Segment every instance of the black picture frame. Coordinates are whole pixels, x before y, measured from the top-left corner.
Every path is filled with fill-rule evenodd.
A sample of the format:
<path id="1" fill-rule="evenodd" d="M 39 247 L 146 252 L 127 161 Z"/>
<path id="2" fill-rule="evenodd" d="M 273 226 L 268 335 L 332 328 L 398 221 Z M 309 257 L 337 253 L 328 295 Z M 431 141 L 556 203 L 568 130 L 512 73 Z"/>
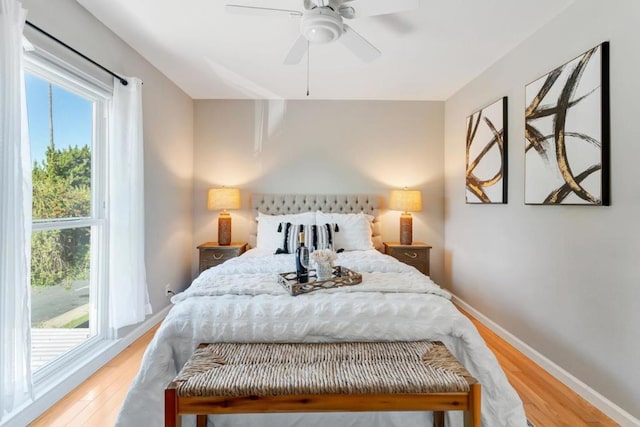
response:
<path id="1" fill-rule="evenodd" d="M 467 204 L 507 204 L 508 152 L 508 98 L 505 96 L 476 111 L 466 118 L 466 165 L 465 169 L 466 183 L 465 199 Z"/>
<path id="2" fill-rule="evenodd" d="M 610 206 L 610 131 L 609 42 L 604 42 L 528 84 L 525 89 L 525 204 L 536 205 L 579 205 Z"/>

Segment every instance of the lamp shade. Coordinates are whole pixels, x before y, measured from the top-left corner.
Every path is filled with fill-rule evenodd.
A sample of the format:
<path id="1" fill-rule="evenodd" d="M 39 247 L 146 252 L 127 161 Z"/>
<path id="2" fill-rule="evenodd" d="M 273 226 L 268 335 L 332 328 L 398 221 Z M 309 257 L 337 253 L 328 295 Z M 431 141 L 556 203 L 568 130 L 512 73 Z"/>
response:
<path id="1" fill-rule="evenodd" d="M 214 188 L 208 190 L 207 205 L 207 210 L 215 210 L 236 209 L 240 209 L 240 193 L 239 189 L 222 187 L 223 188 Z"/>
<path id="2" fill-rule="evenodd" d="M 421 190 L 412 190 L 404 189 L 402 190 L 392 190 L 390 198 L 390 209 L 395 210 L 399 210 L 405 212 L 417 212 L 422 210 L 422 205 Z"/>

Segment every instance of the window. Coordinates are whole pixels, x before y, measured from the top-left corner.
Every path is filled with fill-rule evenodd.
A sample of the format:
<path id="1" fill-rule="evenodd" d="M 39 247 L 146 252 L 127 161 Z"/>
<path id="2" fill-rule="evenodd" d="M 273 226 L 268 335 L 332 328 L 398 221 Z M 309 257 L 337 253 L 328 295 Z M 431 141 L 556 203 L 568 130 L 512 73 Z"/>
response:
<path id="1" fill-rule="evenodd" d="M 73 358 L 86 353 L 86 349 L 106 337 L 106 297 L 105 256 L 106 252 L 105 215 L 105 177 L 106 113 L 111 91 L 109 87 L 95 80 L 43 51 L 37 50 L 28 54 L 25 76 L 29 130 L 31 145 L 33 189 L 33 218 L 31 272 L 31 289 L 32 365 L 34 380 L 53 372 Z"/>

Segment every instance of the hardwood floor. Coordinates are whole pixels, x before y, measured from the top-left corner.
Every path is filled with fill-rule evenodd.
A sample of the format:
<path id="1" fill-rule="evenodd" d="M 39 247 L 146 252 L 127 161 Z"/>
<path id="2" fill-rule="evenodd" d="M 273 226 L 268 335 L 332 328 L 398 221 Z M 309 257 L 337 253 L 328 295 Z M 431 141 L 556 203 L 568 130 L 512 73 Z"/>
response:
<path id="1" fill-rule="evenodd" d="M 81 426 L 102 427 L 114 426 L 117 414 L 136 373 L 139 369 L 143 353 L 156 332 L 159 325 L 150 330 L 127 348 L 78 387 L 67 395 L 33 422 L 30 426 L 43 427 Z"/>
<path id="2" fill-rule="evenodd" d="M 548 427 L 563 426 L 572 427 L 619 426 L 616 423 L 553 377 L 509 344 L 467 313 L 460 309 L 460 311 L 472 320 L 489 347 L 494 353 L 512 385 L 522 399 L 528 419 L 537 427 Z"/>
<path id="3" fill-rule="evenodd" d="M 472 320 L 505 371 L 509 380 L 523 400 L 527 417 L 538 427 L 552 427 L 556 426 L 579 427 L 616 426 L 618 425 L 539 367 L 483 325 L 463 311 Z M 113 426 L 118 412 L 135 375 L 139 368 L 142 355 L 158 327 L 156 327 L 144 335 L 85 382 L 66 396 L 31 424 L 32 427 L 86 426 L 96 427 Z"/>

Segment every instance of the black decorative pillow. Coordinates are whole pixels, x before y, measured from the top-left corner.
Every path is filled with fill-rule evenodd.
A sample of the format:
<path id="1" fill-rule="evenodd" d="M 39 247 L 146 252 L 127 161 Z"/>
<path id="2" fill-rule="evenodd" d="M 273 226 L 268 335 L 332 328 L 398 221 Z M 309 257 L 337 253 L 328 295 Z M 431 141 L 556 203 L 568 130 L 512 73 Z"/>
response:
<path id="1" fill-rule="evenodd" d="M 275 254 L 294 254 L 299 244 L 299 233 L 304 231 L 305 239 L 304 244 L 308 247 L 310 251 L 313 251 L 315 247 L 316 225 L 293 224 L 288 222 L 286 223 L 280 223 L 278 227 L 278 232 L 282 233 L 283 238 L 281 247 L 276 250 Z"/>

